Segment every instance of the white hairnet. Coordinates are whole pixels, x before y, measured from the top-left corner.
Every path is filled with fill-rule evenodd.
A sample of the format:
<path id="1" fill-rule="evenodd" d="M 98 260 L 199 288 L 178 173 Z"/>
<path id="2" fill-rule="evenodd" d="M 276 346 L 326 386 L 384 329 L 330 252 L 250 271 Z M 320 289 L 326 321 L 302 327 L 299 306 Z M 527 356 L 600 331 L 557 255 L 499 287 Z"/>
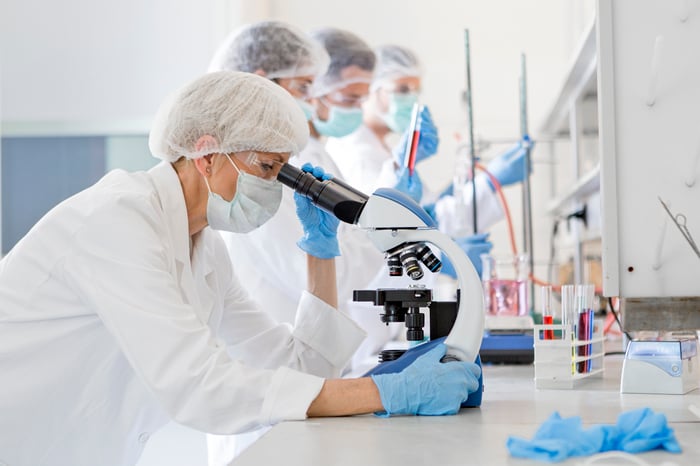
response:
<path id="1" fill-rule="evenodd" d="M 231 33 L 215 53 L 209 67 L 209 71 L 217 71 L 224 70 L 254 72 L 261 69 L 268 79 L 318 75 L 326 71 L 330 59 L 321 45 L 311 39 L 309 35 L 291 25 L 277 21 L 263 21 L 246 25 Z"/>
<path id="2" fill-rule="evenodd" d="M 306 117 L 294 98 L 281 87 L 269 80 L 254 74 L 228 71 L 221 71 L 204 75 L 178 91 L 165 101 L 158 110 L 149 137 L 149 147 L 154 157 L 173 162 L 183 156 L 192 159 L 213 153 L 230 153 L 254 150 L 264 152 L 297 154 L 306 144 L 309 132 Z M 195 146 L 200 137 L 209 135 L 214 141 L 197 150 Z"/>
<path id="3" fill-rule="evenodd" d="M 316 77 L 312 90 L 313 96 L 322 96 L 355 82 L 371 82 L 371 79 L 356 78 L 345 81 L 342 76 L 342 71 L 347 68 L 355 66 L 370 73 L 374 71 L 376 58 L 374 52 L 361 38 L 350 32 L 333 28 L 324 28 L 311 33 L 311 37 L 323 46 L 330 57 L 330 65 L 324 74 Z"/>
<path id="4" fill-rule="evenodd" d="M 374 72 L 372 87 L 373 89 L 379 87 L 388 81 L 406 77 L 421 77 L 421 70 L 419 61 L 413 52 L 406 48 L 398 45 L 386 45 L 375 48 L 375 54 L 377 58 L 377 63 Z"/>

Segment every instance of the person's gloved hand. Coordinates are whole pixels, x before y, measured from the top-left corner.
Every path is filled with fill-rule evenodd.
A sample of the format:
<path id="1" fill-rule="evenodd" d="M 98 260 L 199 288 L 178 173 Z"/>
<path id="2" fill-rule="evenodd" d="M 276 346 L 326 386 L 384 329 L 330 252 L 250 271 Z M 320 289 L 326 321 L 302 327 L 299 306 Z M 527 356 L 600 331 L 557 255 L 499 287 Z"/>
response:
<path id="1" fill-rule="evenodd" d="M 434 124 L 428 108 L 424 106 L 419 116 L 420 120 L 420 137 L 416 153 L 416 164 L 436 154 L 438 149 L 439 141 L 437 129 Z M 403 167 L 408 145 L 411 139 L 411 127 L 402 134 L 399 144 L 393 148 L 393 154 L 399 166 Z"/>
<path id="2" fill-rule="evenodd" d="M 445 354 L 447 347 L 441 344 L 419 357 L 409 366 L 399 373 L 371 375 L 379 391 L 386 415 L 406 414 L 419 415 L 440 415 L 455 414 L 459 411 L 461 403 L 467 399 L 470 393 L 475 392 L 479 386 L 478 379 L 481 373 L 481 369 L 477 364 L 470 362 L 454 361 L 443 363 L 439 362 Z"/>
<path id="3" fill-rule="evenodd" d="M 337 237 L 337 232 L 339 221 L 335 216 L 313 205 L 310 199 L 295 192 L 294 197 L 297 215 L 301 222 L 305 235 L 296 243 L 302 250 L 311 255 L 323 259 L 329 259 L 340 255 Z M 325 173 L 321 167 L 313 167 L 309 162 L 300 167 L 304 171 L 313 174 L 317 179 L 324 180 L 332 179 L 332 175 Z"/>
<path id="4" fill-rule="evenodd" d="M 467 255 L 480 277 L 482 272 L 482 267 L 481 254 L 487 254 L 492 250 L 493 245 L 488 239 L 488 233 L 483 233 L 461 238 L 453 239 Z M 443 258 L 441 272 L 455 279 L 457 278 L 454 268 L 448 258 Z"/>
<path id="5" fill-rule="evenodd" d="M 488 164 L 487 169 L 498 181 L 503 187 L 524 181 L 526 173 L 526 159 L 527 149 L 533 146 L 529 138 L 525 138 L 494 159 Z"/>
<path id="6" fill-rule="evenodd" d="M 409 196 L 419 204 L 423 194 L 422 186 L 422 182 L 416 170 L 410 177 L 408 169 L 402 166 L 398 171 L 397 174 L 398 181 L 394 188 Z"/>

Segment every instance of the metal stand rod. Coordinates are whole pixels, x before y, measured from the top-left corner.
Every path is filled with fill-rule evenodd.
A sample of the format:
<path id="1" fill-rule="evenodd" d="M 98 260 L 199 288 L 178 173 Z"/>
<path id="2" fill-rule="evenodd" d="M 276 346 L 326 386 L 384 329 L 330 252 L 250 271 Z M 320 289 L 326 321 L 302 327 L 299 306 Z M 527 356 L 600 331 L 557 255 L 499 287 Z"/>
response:
<path id="1" fill-rule="evenodd" d="M 476 160 L 474 134 L 473 129 L 473 122 L 471 90 L 470 54 L 469 30 L 465 28 L 465 47 L 466 69 L 466 90 L 465 94 L 467 111 L 467 119 L 469 138 L 468 142 L 469 146 L 471 166 L 472 194 L 473 233 L 478 234 L 477 211 L 477 199 L 475 179 Z"/>
<path id="2" fill-rule="evenodd" d="M 534 260 L 532 230 L 531 193 L 530 184 L 531 162 L 531 147 L 529 144 L 526 149 L 525 162 L 525 172 L 522 187 L 523 211 L 523 251 L 529 255 L 529 261 L 530 273 L 534 275 Z M 520 97 L 520 132 L 523 139 L 529 138 L 527 112 L 526 63 L 525 54 L 521 54 Z M 534 301 L 534 283 L 531 282 L 530 289 L 530 300 Z M 531 309 L 534 309 L 534 302 L 530 302 Z"/>

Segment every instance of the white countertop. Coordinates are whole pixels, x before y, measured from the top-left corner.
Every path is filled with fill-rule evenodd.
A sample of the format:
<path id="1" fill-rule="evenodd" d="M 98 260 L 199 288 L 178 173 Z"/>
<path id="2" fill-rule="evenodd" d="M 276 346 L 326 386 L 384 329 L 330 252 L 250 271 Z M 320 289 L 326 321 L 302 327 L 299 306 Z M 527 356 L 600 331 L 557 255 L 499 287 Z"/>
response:
<path id="1" fill-rule="evenodd" d="M 400 466 L 433 464 L 441 466 L 473 464 L 484 465 L 524 465 L 544 463 L 510 457 L 506 447 L 506 440 L 511 435 L 530 439 L 538 428 L 555 410 L 563 417 L 581 416 L 585 427 L 594 424 L 614 424 L 620 412 L 646 407 L 665 414 L 684 451 L 679 455 L 656 451 L 641 454 L 640 458 L 651 464 L 666 462 L 679 465 L 697 465 L 700 461 L 700 419 L 688 410 L 690 404 L 700 407 L 700 389 L 684 395 L 643 395 L 618 393 L 622 356 L 607 356 L 605 360 L 605 377 L 586 379 L 574 389 L 553 390 L 536 389 L 534 383 L 534 366 L 502 365 L 484 367 L 485 390 L 482 406 L 478 408 L 462 409 L 457 416 L 427 417 L 402 416 L 389 418 L 380 418 L 372 415 L 341 418 L 312 419 L 300 422 L 287 422 L 277 425 L 233 462 L 234 466 L 283 464 L 287 466 L 302 465 Z M 587 458 L 578 457 L 559 464 L 579 464 Z"/>

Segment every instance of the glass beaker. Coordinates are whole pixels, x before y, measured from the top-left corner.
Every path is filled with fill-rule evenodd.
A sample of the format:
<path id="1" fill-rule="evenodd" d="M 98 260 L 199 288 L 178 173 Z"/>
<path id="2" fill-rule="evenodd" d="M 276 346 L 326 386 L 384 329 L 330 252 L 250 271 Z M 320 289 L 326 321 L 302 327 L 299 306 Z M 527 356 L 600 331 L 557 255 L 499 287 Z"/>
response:
<path id="1" fill-rule="evenodd" d="M 529 280 L 529 263 L 527 254 L 503 256 L 495 256 L 488 254 L 482 254 L 482 279 L 486 310 L 486 314 L 492 316 L 525 316 L 529 314 L 528 286 Z"/>

